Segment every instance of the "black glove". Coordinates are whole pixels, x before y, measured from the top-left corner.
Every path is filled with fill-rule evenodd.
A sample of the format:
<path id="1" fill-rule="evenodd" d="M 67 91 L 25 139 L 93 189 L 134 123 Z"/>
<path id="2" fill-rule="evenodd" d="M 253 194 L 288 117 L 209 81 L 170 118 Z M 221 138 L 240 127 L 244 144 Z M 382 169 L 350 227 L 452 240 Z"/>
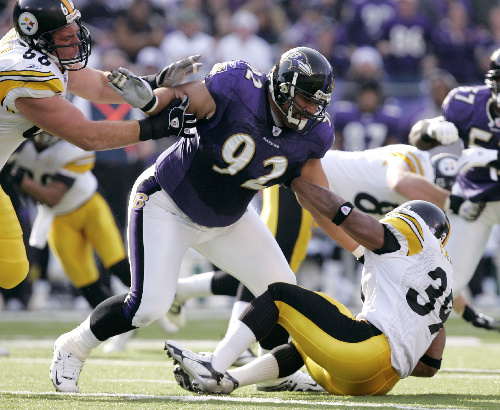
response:
<path id="1" fill-rule="evenodd" d="M 462 317 L 468 322 L 469 322 L 474 326 L 479 328 L 483 328 L 489 330 L 493 330 L 500 331 L 500 321 L 488 316 L 482 314 L 477 312 L 473 309 L 467 305 L 464 310 Z"/>
<path id="2" fill-rule="evenodd" d="M 21 167 L 17 167 L 17 168 L 11 170 L 7 175 L 7 181 L 12 184 L 16 186 L 20 186 L 24 177 L 27 172 L 27 169 Z"/>
<path id="3" fill-rule="evenodd" d="M 186 138 L 191 138 L 195 136 L 196 118 L 195 114 L 188 114 L 185 112 L 189 105 L 189 98 L 185 95 L 182 101 L 178 98 L 174 99 L 171 103 L 155 116 L 139 120 L 140 130 L 140 140 L 143 141 L 154 139 L 154 140 L 173 135 Z"/>
<path id="4" fill-rule="evenodd" d="M 450 210 L 454 213 L 460 216 L 468 221 L 475 221 L 480 215 L 484 209 L 486 205 L 486 203 L 482 201 L 478 202 L 472 202 L 465 198 L 451 194 L 450 197 Z"/>

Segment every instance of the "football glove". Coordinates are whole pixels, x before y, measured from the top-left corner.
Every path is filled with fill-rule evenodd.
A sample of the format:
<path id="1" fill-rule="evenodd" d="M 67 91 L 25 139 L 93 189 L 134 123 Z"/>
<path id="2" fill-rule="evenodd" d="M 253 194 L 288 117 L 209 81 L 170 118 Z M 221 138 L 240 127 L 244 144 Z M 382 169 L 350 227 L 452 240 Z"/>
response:
<path id="1" fill-rule="evenodd" d="M 140 78 L 148 83 L 153 90 L 160 87 L 172 87 L 183 83 L 186 78 L 193 73 L 197 73 L 202 65 L 203 64 L 198 62 L 202 55 L 194 55 L 173 63 L 159 71 L 157 74 L 145 76 L 141 76 Z"/>
<path id="2" fill-rule="evenodd" d="M 458 131 L 456 127 L 453 123 L 446 121 L 431 121 L 427 129 L 427 133 L 429 137 L 437 141 L 443 145 L 447 145 L 451 144 L 455 142 L 459 139 Z"/>
<path id="3" fill-rule="evenodd" d="M 112 70 L 108 77 L 109 80 L 108 85 L 111 89 L 117 93 L 134 108 L 138 108 L 142 110 L 146 113 L 153 111 L 156 107 L 158 102 L 157 98 L 154 94 L 152 89 L 148 82 L 133 74 L 130 70 L 120 67 L 118 71 Z"/>
<path id="4" fill-rule="evenodd" d="M 450 197 L 450 210 L 454 213 L 460 216 L 466 220 L 470 222 L 475 221 L 480 215 L 484 209 L 486 205 L 486 203 L 482 201 L 476 202 L 472 202 L 465 198 L 451 194 Z"/>
<path id="5" fill-rule="evenodd" d="M 481 313 L 477 312 L 473 309 L 467 305 L 464 310 L 462 317 L 468 322 L 474 326 L 479 328 L 483 328 L 489 330 L 493 330 L 500 331 L 500 321 L 488 316 L 484 315 Z"/>
<path id="6" fill-rule="evenodd" d="M 491 167 L 500 168 L 500 162 L 498 159 L 498 151 L 496 150 L 479 147 L 474 147 L 472 148 L 468 148 L 462 151 L 461 157 L 459 159 L 457 165 L 460 172 L 465 173 L 472 168 L 477 167 Z"/>
<path id="7" fill-rule="evenodd" d="M 186 138 L 191 138 L 196 136 L 196 116 L 185 112 L 189 105 L 189 98 L 185 95 L 182 101 L 178 98 L 174 99 L 171 103 L 155 116 L 145 118 L 138 121 L 140 126 L 140 141 L 155 139 L 154 140 L 173 135 Z"/>

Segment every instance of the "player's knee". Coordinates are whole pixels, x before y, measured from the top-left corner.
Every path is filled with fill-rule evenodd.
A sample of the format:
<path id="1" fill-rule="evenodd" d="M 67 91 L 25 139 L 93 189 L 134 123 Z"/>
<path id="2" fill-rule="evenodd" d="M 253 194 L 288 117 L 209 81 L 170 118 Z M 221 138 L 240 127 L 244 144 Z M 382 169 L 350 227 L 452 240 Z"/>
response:
<path id="1" fill-rule="evenodd" d="M 29 262 L 26 260 L 14 262 L 2 261 L 0 265 L 1 266 L 0 273 L 0 287 L 6 289 L 11 289 L 18 285 L 25 279 L 28 274 L 29 268 Z"/>

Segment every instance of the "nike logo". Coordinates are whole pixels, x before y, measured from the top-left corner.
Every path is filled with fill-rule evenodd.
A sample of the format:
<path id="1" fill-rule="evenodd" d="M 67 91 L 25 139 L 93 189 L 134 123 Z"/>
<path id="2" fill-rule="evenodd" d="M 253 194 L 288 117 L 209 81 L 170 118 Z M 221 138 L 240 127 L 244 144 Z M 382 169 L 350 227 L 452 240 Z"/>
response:
<path id="1" fill-rule="evenodd" d="M 59 385 L 63 383 L 58 380 L 57 370 L 55 373 L 55 381 L 56 385 L 60 386 Z"/>

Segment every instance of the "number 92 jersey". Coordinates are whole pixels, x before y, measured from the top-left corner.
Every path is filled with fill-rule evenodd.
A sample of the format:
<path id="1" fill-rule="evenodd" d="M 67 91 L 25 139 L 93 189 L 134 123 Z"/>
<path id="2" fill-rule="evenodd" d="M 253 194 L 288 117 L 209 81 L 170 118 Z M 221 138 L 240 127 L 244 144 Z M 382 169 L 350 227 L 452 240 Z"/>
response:
<path id="1" fill-rule="evenodd" d="M 46 56 L 23 45 L 13 28 L 0 41 L 0 159 L 1 168 L 12 153 L 25 139 L 33 136 L 39 129 L 23 117 L 16 108 L 15 100 L 20 97 L 46 98 L 58 95 L 65 96 L 67 85 L 67 72 L 63 74 L 54 62 Z"/>
<path id="2" fill-rule="evenodd" d="M 283 182 L 300 175 L 301 166 L 310 158 L 322 158 L 333 144 L 333 127 L 329 116 L 305 136 L 285 127 L 281 128 L 276 127 L 271 116 L 268 94 L 267 76 L 243 61 L 232 61 L 215 65 L 204 81 L 217 106 L 213 117 L 197 122 L 198 135 L 194 138 L 180 140 L 161 155 L 156 162 L 156 178 L 163 189 L 168 193 L 183 212 L 198 224 L 209 227 L 227 226 L 237 221 L 246 210 L 249 203 L 258 190 Z"/>
<path id="3" fill-rule="evenodd" d="M 500 150 L 500 116 L 492 117 L 494 101 L 491 97 L 491 90 L 486 86 L 476 86 L 474 87 L 458 87 L 450 92 L 443 103 L 443 115 L 446 120 L 454 123 L 466 148 L 476 146 L 497 150 Z M 473 168 L 465 174 L 458 173 L 457 180 L 466 197 L 473 201 L 500 201 L 500 182 L 496 176 L 492 178 L 489 167 L 483 168 Z"/>
<path id="4" fill-rule="evenodd" d="M 391 212 L 381 221 L 396 238 L 400 246 L 399 250 L 386 253 L 365 251 L 365 260 L 362 276 L 362 291 L 365 298 L 361 313 L 356 318 L 360 320 L 367 320 L 384 333 L 391 347 L 391 362 L 401 379 L 409 376 L 422 356 L 427 350 L 448 317 L 453 303 L 453 276 L 451 263 L 445 249 L 431 232 L 421 217 L 410 210 L 403 212 Z"/>
<path id="5" fill-rule="evenodd" d="M 379 219 L 387 213 L 407 201 L 408 199 L 391 189 L 387 182 L 387 170 L 390 163 L 394 161 L 406 163 L 411 171 L 434 182 L 435 178 L 435 173 L 430 154 L 408 145 L 396 144 L 368 150 L 351 152 L 332 150 L 328 152 L 321 161 L 324 170 L 329 182 L 329 186 L 332 191 L 346 200 L 354 204 L 358 209 Z"/>

